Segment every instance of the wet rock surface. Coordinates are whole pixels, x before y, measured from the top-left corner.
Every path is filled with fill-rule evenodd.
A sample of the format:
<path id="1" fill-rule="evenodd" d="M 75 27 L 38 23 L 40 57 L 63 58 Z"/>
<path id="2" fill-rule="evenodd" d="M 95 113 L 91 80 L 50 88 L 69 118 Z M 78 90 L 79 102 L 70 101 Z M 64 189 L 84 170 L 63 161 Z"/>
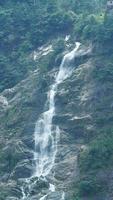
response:
<path id="1" fill-rule="evenodd" d="M 49 84 L 49 78 L 48 74 L 41 77 L 39 71 L 35 71 L 25 80 L 24 80 L 13 88 L 6 90 L 2 92 L 1 102 L 2 108 L 4 110 L 0 116 L 1 118 L 1 141 L 1 158 L 0 166 L 1 172 L 1 180 L 5 182 L 11 183 L 10 187 L 13 194 L 9 192 L 6 187 L 0 192 L 1 198 L 5 194 L 5 198 L 15 200 L 22 197 L 22 193 L 21 188 L 15 189 L 13 185 L 14 183 L 16 188 L 20 187 L 17 180 L 24 179 L 22 185 L 26 187 L 25 179 L 31 176 L 33 168 L 33 151 L 34 145 L 33 136 L 35 123 L 37 119 L 43 111 L 44 105 L 46 101 Z M 76 68 L 78 61 L 75 60 L 75 68 L 73 68 L 73 72 L 72 76 L 64 81 L 59 87 L 58 92 L 56 96 L 56 116 L 54 117 L 53 124 L 58 124 L 60 128 L 60 140 L 58 146 L 58 150 L 55 162 L 55 164 L 49 177 L 52 183 L 54 182 L 56 187 L 56 192 L 50 192 L 46 199 L 56 200 L 61 198 L 62 189 L 67 193 L 67 188 L 71 187 L 73 178 L 77 176 L 77 156 L 81 145 L 79 141 L 84 134 L 84 125 L 88 120 L 88 126 L 90 117 L 88 114 L 88 112 L 82 111 L 84 107 L 83 102 L 80 106 L 80 96 L 86 80 L 88 76 L 87 71 L 91 65 L 90 63 L 86 63 Z M 39 198 L 37 196 L 41 188 L 49 187 L 40 181 L 35 183 L 28 198 L 32 199 Z M 2 144 L 2 135 L 5 141 Z M 80 82 L 82 78 L 81 86 L 79 84 L 79 80 Z M 83 121 L 83 124 L 81 128 L 81 121 Z M 14 191 L 16 191 L 16 196 L 14 192 Z M 78 142 L 75 140 L 78 139 Z"/>
<path id="2" fill-rule="evenodd" d="M 30 190 L 30 196 L 28 196 L 27 200 L 36 200 L 47 194 L 46 200 L 57 200 L 61 199 L 62 191 L 65 191 L 66 199 L 71 200 L 73 194 L 72 189 L 74 182 L 78 180 L 79 174 L 78 165 L 79 153 L 87 147 L 87 141 L 94 137 L 94 131 L 95 127 L 94 118 L 95 118 L 94 113 L 93 106 L 97 100 L 97 96 L 101 95 L 95 82 L 91 75 L 94 68 L 95 67 L 93 59 L 89 55 L 89 51 L 87 57 L 82 51 L 80 63 L 79 61 L 79 57 L 75 58 L 73 72 L 71 76 L 58 86 L 58 91 L 55 98 L 56 112 L 53 121 L 53 125 L 58 125 L 60 129 L 60 138 L 57 149 L 57 153 L 54 166 L 51 172 L 47 178 L 47 182 L 40 180 L 29 180 L 34 183 Z M 30 177 L 33 171 L 34 165 L 33 161 L 34 141 L 34 129 L 36 121 L 44 111 L 44 106 L 47 99 L 47 93 L 53 80 L 52 71 L 40 76 L 40 71 L 34 71 L 28 78 L 17 85 L 14 88 L 3 91 L 1 95 L 0 106 L 1 110 L 0 115 L 1 124 L 0 125 L 0 152 L 1 150 L 0 159 L 0 198 L 4 200 L 18 200 L 22 198 L 22 193 L 21 186 L 25 187 L 27 192 L 29 183 L 26 182 L 26 178 Z M 56 188 L 55 192 L 50 192 L 48 182 L 54 183 Z M 107 197 L 109 200 L 111 200 L 111 197 Z M 56 72 L 59 69 L 55 69 Z"/>

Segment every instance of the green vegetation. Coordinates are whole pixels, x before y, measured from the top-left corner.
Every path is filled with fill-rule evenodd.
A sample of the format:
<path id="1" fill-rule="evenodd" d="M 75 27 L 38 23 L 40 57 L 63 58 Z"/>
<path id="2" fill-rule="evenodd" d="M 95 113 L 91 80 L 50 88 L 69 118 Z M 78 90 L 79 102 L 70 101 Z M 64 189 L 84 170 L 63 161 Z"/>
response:
<path id="1" fill-rule="evenodd" d="M 0 49 L 0 91 L 4 90 L 3 89 L 12 87 L 22 79 L 26 77 L 27 73 L 31 70 L 35 69 L 36 65 L 29 55 L 35 49 L 46 42 L 51 38 L 53 38 L 58 34 L 69 31 L 72 28 L 73 20 L 68 12 L 63 12 L 59 9 L 54 1 L 47 1 L 44 4 L 43 1 L 37 1 L 37 5 L 34 5 L 33 1 L 16 1 L 10 0 L 0 3 L 0 36 L 1 40 Z"/>
<path id="2" fill-rule="evenodd" d="M 113 71 L 113 64 L 112 66 L 113 61 L 112 50 L 110 50 L 111 46 L 109 44 L 107 50 L 100 47 L 101 49 L 96 48 L 96 55 L 94 59 L 94 67 L 91 74 L 91 79 L 96 83 L 97 91 L 98 92 L 93 95 L 97 98 L 94 100 L 92 100 L 92 113 L 94 128 L 94 130 L 87 135 L 88 139 L 87 144 L 87 148 L 80 152 L 78 159 L 78 166 L 80 174 L 79 179 L 74 187 L 75 193 L 74 200 L 75 200 L 78 195 L 82 200 L 85 195 L 88 200 L 91 200 L 96 196 L 100 196 L 100 199 L 105 199 L 106 194 L 109 190 L 110 185 L 112 181 L 110 175 L 112 173 L 113 159 L 113 128 L 112 119 L 113 121 L 112 102 L 113 97 L 112 93 L 113 81 L 112 75 Z"/>
<path id="3" fill-rule="evenodd" d="M 103 43 L 107 42 L 112 40 L 113 28 L 113 23 L 112 16 L 105 15 L 105 9 L 106 1 L 86 1 L 80 0 L 79 2 L 76 0 L 69 0 L 68 2 L 65 0 L 60 1 L 58 0 L 49 0 L 43 1 L 39 0 L 35 1 L 33 0 L 29 1 L 7 0 L 9 1 L 0 2 L 0 36 L 1 40 L 0 49 L 0 92 L 6 88 L 10 88 L 26 77 L 29 71 L 36 68 L 36 63 L 31 59 L 30 54 L 34 49 L 45 43 L 51 39 L 56 37 L 62 34 L 71 33 L 73 37 L 77 36 L 79 39 L 86 40 L 90 40 Z M 61 42 L 60 47 L 61 49 L 62 44 Z"/>
<path id="4" fill-rule="evenodd" d="M 78 196 L 82 196 L 80 197 L 86 196 L 90 197 L 99 193 L 105 194 L 104 193 L 106 192 L 108 185 L 107 181 L 104 176 L 106 169 L 110 169 L 113 164 L 113 134 L 103 134 L 105 135 L 98 136 L 94 141 L 89 144 L 89 148 L 87 149 L 83 152 L 81 152 L 79 159 L 80 178 L 79 182 L 77 184 L 78 191 L 77 189 Z M 99 174 L 104 174 L 102 175 L 99 178 Z"/>
<path id="5" fill-rule="evenodd" d="M 90 172 L 92 169 L 95 170 L 102 168 L 109 167 L 112 163 L 113 165 L 113 145 L 112 143 L 113 139 L 113 135 L 111 134 L 107 134 L 105 135 L 101 135 L 103 136 L 99 137 L 94 141 L 90 143 L 89 147 L 86 151 L 81 154 L 79 165 L 80 165 L 81 172 L 89 170 L 88 171 Z"/>
<path id="6" fill-rule="evenodd" d="M 33 71 L 38 66 L 41 70 L 41 72 L 45 73 L 54 66 L 59 66 L 62 57 L 62 53 L 65 49 L 64 35 L 71 34 L 71 41 L 75 41 L 75 38 L 83 42 L 83 43 L 88 42 L 93 44 L 94 66 L 91 76 L 97 87 L 101 86 L 102 90 L 95 94 L 96 100 L 92 100 L 93 102 L 91 106 L 93 107 L 92 115 L 95 128 L 92 134 L 88 135 L 87 144 L 87 149 L 79 154 L 78 165 L 80 171 L 80 175 L 79 179 L 74 187 L 74 200 L 83 200 L 84 195 L 90 199 L 96 194 L 100 193 L 104 194 L 107 191 L 108 181 L 99 175 L 107 170 L 111 170 L 113 163 L 113 124 L 112 126 L 113 116 L 110 110 L 109 104 L 113 110 L 113 105 L 110 104 L 113 98 L 112 94 L 113 84 L 113 48 L 111 44 L 113 43 L 113 15 L 112 11 L 106 11 L 106 0 L 85 0 L 39 0 L 35 1 L 31 0 L 5 0 L 0 3 L 0 37 L 1 41 L 0 46 L 0 92 L 7 88 L 13 87 L 23 79 L 26 78 L 30 71 Z M 7 115 L 5 120 L 9 120 L 6 124 L 8 131 L 12 130 L 12 136 L 17 134 L 20 130 L 23 119 L 22 116 L 29 115 L 32 109 L 28 111 L 27 109 L 20 112 L 14 108 Z M 41 57 L 38 61 L 34 61 L 31 57 L 31 53 L 39 47 L 47 42 L 49 45 L 51 40 L 52 42 L 54 51 L 51 51 L 47 56 Z M 10 168 L 14 167 L 18 159 L 14 155 L 12 158 L 12 152 L 9 152 L 6 159 Z M 15 112 L 20 116 L 20 123 L 15 129 L 14 125 L 16 124 Z M 85 128 L 81 121 L 79 126 Z M 29 116 L 26 116 L 26 124 Z M 3 157 L 1 154 L 0 158 L 1 162 Z M 103 91 L 103 96 L 99 94 Z M 100 95 L 102 99 L 97 98 Z"/>

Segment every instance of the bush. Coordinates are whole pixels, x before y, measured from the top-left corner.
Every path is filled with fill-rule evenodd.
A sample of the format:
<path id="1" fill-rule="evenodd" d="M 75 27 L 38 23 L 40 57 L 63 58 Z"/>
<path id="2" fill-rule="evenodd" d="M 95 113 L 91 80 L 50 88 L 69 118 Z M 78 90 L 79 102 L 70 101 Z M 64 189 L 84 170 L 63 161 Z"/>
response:
<path id="1" fill-rule="evenodd" d="M 96 193 L 100 192 L 101 188 L 101 184 L 100 186 L 95 180 L 82 180 L 79 184 L 79 188 L 78 186 L 79 190 L 79 195 L 82 196 L 87 196 L 94 195 Z"/>
<path id="2" fill-rule="evenodd" d="M 79 161 L 79 164 L 81 172 L 86 172 L 88 170 L 89 172 L 93 170 L 102 169 L 103 169 L 110 166 L 112 163 L 113 165 L 113 135 L 107 135 L 105 134 L 96 139 L 95 141 L 90 144 L 89 149 L 82 153 L 81 153 Z"/>
<path id="3" fill-rule="evenodd" d="M 62 52 L 62 50 L 63 52 L 65 48 L 65 44 L 64 39 L 59 38 L 54 44 L 54 48 L 55 54 L 58 54 Z"/>

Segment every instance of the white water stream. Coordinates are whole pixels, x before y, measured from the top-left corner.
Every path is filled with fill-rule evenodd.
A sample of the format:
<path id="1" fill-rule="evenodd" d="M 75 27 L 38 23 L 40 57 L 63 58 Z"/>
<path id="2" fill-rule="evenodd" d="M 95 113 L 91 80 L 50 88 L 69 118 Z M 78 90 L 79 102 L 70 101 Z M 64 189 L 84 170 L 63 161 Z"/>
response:
<path id="1" fill-rule="evenodd" d="M 47 102 L 48 106 L 48 110 L 45 111 L 37 121 L 35 127 L 34 137 L 35 145 L 34 157 L 35 165 L 35 170 L 33 176 L 34 177 L 36 177 L 46 179 L 46 177 L 51 171 L 54 165 L 56 155 L 57 151 L 57 144 L 59 140 L 60 135 L 60 131 L 58 125 L 53 131 L 53 126 L 52 121 L 55 114 L 55 96 L 57 92 L 58 85 L 71 75 L 72 71 L 72 62 L 74 59 L 77 51 L 80 45 L 81 44 L 77 42 L 75 48 L 70 52 L 65 55 L 60 66 L 59 71 L 55 79 L 54 84 L 50 87 L 50 91 L 48 93 Z M 49 184 L 49 189 L 50 193 L 55 191 L 55 186 L 51 184 Z M 40 198 L 40 200 L 45 200 L 49 193 Z M 63 191 L 61 198 L 61 200 L 65 200 L 65 194 Z M 27 197 L 22 189 L 23 197 L 23 199 L 27 199 L 28 195 Z"/>

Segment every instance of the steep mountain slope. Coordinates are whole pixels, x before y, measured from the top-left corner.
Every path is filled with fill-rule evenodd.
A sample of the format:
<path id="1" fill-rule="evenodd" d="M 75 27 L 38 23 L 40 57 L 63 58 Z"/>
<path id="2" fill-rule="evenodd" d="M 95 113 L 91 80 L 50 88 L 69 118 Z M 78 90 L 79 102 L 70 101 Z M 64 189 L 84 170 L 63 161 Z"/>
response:
<path id="1" fill-rule="evenodd" d="M 113 37 L 113 17 L 112 10 L 106 10 L 106 1 L 83 1 L 49 1 L 24 1 L 22 2 L 10 0 L 0 3 L 0 14 L 1 18 L 0 23 L 0 34 L 1 38 L 0 55 L 1 64 L 0 69 L 0 158 L 0 200 L 17 200 L 22 199 L 33 200 L 37 199 L 58 200 L 113 200 L 113 140 L 113 116 L 112 112 L 113 108 L 113 94 L 112 90 L 113 86 L 113 49 L 112 45 Z M 55 127 L 58 126 L 60 130 L 60 137 L 57 146 L 57 153 L 53 167 L 46 180 L 41 177 L 32 177 L 35 166 L 34 155 L 34 135 L 35 123 L 47 109 L 48 103 L 48 93 L 55 80 L 56 74 L 58 74 L 61 62 L 66 54 L 74 49 L 76 41 L 80 41 L 81 45 L 75 55 L 73 63 L 69 62 L 69 66 L 72 70 L 71 74 L 59 84 L 55 96 L 55 114 L 52 120 L 52 134 L 55 135 Z M 26 198 L 27 193 L 31 194 Z M 65 36 L 70 33 L 70 37 Z M 48 145 L 51 146 L 51 141 Z M 55 185 L 56 189 L 52 186 Z"/>

